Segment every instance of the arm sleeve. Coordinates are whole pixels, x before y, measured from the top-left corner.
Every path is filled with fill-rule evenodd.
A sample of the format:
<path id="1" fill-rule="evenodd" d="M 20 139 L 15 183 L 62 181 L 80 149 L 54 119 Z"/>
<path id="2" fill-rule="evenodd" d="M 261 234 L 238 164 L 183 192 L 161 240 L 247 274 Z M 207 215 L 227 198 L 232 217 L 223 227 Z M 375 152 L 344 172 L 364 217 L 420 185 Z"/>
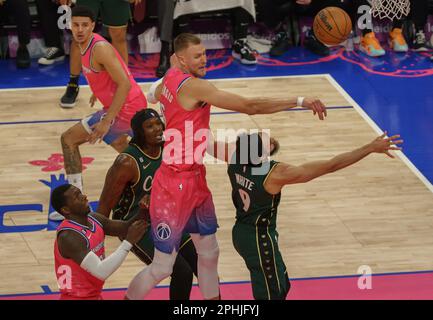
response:
<path id="1" fill-rule="evenodd" d="M 94 276 L 99 279 L 104 281 L 113 273 L 118 269 L 126 257 L 128 253 L 132 246 L 128 241 L 124 240 L 121 244 L 112 254 L 102 261 L 100 260 L 96 254 L 91 251 L 86 255 L 82 262 L 80 266 Z"/>
<path id="2" fill-rule="evenodd" d="M 155 92 L 158 85 L 162 83 L 163 77 L 152 84 L 146 97 L 148 102 L 149 102 L 153 104 L 157 103 L 158 101 L 155 96 Z"/>

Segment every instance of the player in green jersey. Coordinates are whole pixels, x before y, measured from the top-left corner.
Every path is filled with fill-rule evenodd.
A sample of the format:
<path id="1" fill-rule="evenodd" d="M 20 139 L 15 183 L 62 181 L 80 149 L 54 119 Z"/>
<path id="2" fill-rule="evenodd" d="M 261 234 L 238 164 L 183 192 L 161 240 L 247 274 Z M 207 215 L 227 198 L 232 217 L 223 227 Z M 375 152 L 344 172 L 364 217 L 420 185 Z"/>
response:
<path id="1" fill-rule="evenodd" d="M 386 139 L 386 133 L 358 149 L 338 155 L 329 160 L 309 162 L 296 166 L 270 160 L 269 157 L 278 151 L 279 145 L 277 141 L 263 133 L 244 134 L 237 137 L 236 145 L 216 141 L 208 152 L 219 159 L 228 163 L 228 173 L 232 188 L 232 200 L 236 210 L 236 221 L 232 231 L 232 238 L 235 249 L 243 258 L 250 273 L 254 298 L 267 300 L 274 299 L 285 299 L 289 291 L 290 287 L 287 271 L 278 246 L 278 233 L 276 229 L 276 217 L 282 189 L 287 184 L 304 183 L 321 176 L 344 168 L 357 162 L 372 153 L 383 153 L 393 158 L 389 151 L 402 149 L 396 146 L 402 142 L 397 134 Z"/>
<path id="2" fill-rule="evenodd" d="M 162 160 L 163 136 L 164 124 L 155 110 L 148 108 L 136 113 L 131 122 L 131 127 L 133 131 L 133 137 L 128 146 L 117 158 L 107 173 L 97 212 L 107 216 L 113 211 L 113 219 L 129 220 L 136 216 L 143 206 L 147 206 L 152 185 L 152 179 Z M 185 300 L 189 299 L 192 285 L 193 273 L 197 275 L 197 254 L 190 238 L 187 234 L 183 237 L 180 250 L 171 276 L 170 289 L 170 300 Z M 136 256 L 146 264 L 150 264 L 153 259 L 154 247 L 149 227 L 141 240 L 135 244 L 131 250 Z"/>

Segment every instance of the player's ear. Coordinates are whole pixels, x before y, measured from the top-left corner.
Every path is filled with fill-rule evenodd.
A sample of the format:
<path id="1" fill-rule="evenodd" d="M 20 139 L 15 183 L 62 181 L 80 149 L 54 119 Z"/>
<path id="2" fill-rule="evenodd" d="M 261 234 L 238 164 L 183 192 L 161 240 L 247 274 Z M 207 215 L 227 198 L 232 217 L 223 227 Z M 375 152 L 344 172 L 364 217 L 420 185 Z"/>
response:
<path id="1" fill-rule="evenodd" d="M 95 28 L 96 22 L 92 22 L 92 32 L 93 32 Z"/>
<path id="2" fill-rule="evenodd" d="M 69 211 L 68 207 L 64 206 L 60 208 L 60 212 L 59 213 L 64 216 L 66 216 L 70 214 L 70 209 Z"/>
<path id="3" fill-rule="evenodd" d="M 280 148 L 280 144 L 279 144 L 278 140 L 274 139 L 276 138 L 271 137 L 271 150 L 270 155 L 272 156 L 278 153 L 278 152 Z"/>
<path id="4" fill-rule="evenodd" d="M 181 54 L 176 54 L 177 60 L 181 67 L 185 68 L 186 66 L 186 62 L 184 52 L 179 53 Z"/>

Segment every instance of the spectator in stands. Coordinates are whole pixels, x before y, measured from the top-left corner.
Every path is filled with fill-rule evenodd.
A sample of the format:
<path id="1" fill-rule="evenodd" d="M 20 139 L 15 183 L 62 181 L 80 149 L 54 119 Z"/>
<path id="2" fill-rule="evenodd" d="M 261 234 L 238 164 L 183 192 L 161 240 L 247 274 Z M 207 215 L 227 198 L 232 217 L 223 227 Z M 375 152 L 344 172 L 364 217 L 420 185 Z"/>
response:
<path id="1" fill-rule="evenodd" d="M 257 62 L 256 56 L 246 40 L 250 24 L 254 22 L 254 17 L 247 10 L 242 7 L 236 7 L 232 9 L 220 10 L 217 13 L 226 13 L 230 14 L 232 23 L 232 35 L 233 39 L 232 48 L 232 56 L 243 64 L 249 65 L 258 63 Z M 185 15 L 178 18 L 176 22 L 177 26 L 177 33 L 194 33 L 190 26 L 191 15 Z"/>
<path id="2" fill-rule="evenodd" d="M 170 57 L 172 53 L 173 31 L 173 25 L 175 4 L 175 0 L 157 0 L 158 22 L 158 28 L 160 36 L 161 43 L 161 47 L 160 58 L 158 66 L 156 70 L 156 76 L 160 78 L 164 76 L 166 72 L 170 67 Z"/>
<path id="3" fill-rule="evenodd" d="M 244 8 L 238 7 L 231 10 L 232 14 L 233 24 L 233 37 L 232 54 L 234 58 L 238 60 L 243 64 L 256 64 L 257 62 L 255 54 L 246 41 L 248 30 L 249 25 L 254 22 L 254 17 L 247 11 Z"/>
<path id="4" fill-rule="evenodd" d="M 29 8 L 27 0 L 0 0 L 0 26 L 2 30 L 2 26 L 8 14 L 14 17 L 17 28 L 19 45 L 17 50 L 16 59 L 16 64 L 17 68 L 26 68 L 30 67 L 31 61 L 29 52 L 27 46 L 30 42 L 31 26 L 31 20 Z"/>
<path id="5" fill-rule="evenodd" d="M 289 37 L 287 31 L 287 27 L 288 21 L 294 9 L 294 4 L 297 0 L 255 0 L 257 5 L 257 20 L 262 22 L 270 29 L 274 30 L 275 34 L 269 53 L 272 56 L 280 56 L 286 52 L 289 48 Z"/>
<path id="6" fill-rule="evenodd" d="M 45 55 L 38 60 L 38 63 L 42 65 L 50 65 L 57 61 L 63 61 L 65 54 L 62 42 L 62 38 L 63 30 L 58 27 L 58 20 L 60 16 L 58 12 L 59 5 L 67 3 L 61 0 L 36 0 L 37 9 L 42 33 L 44 38 L 45 45 L 47 48 Z"/>
<path id="7" fill-rule="evenodd" d="M 426 38 L 425 34 L 424 29 L 427 23 L 428 13 L 429 7 L 428 0 L 410 0 L 411 7 L 411 11 L 410 16 L 414 24 L 415 28 L 415 38 L 412 44 L 413 51 L 427 51 L 428 47 L 426 42 Z"/>
<path id="8" fill-rule="evenodd" d="M 358 21 L 365 12 L 358 10 L 360 6 L 369 6 L 368 0 L 276 0 L 270 1 L 260 0 L 256 0 L 259 5 L 259 11 L 261 10 L 269 13 L 268 21 L 276 17 L 275 14 L 278 10 L 278 6 L 284 5 L 294 11 L 299 15 L 305 15 L 313 17 L 323 8 L 333 6 L 342 8 L 348 13 L 352 21 L 353 27 L 355 27 Z M 362 30 L 362 35 L 359 50 L 372 57 L 383 56 L 385 52 L 375 35 L 371 25 Z M 402 34 L 402 20 L 394 20 L 392 30 L 389 35 L 391 48 L 397 52 L 408 52 L 408 46 Z M 326 56 L 330 53 L 329 48 L 316 39 L 312 30 L 307 35 L 304 43 L 305 47 L 314 53 L 322 56 Z M 274 49 L 279 49 L 276 53 L 284 53 L 284 49 L 288 50 L 287 38 L 287 34 L 277 34 L 273 45 Z M 260 7 L 266 7 L 264 11 Z M 274 7 L 268 7 L 273 4 Z M 281 16 L 278 18 L 281 20 Z"/>

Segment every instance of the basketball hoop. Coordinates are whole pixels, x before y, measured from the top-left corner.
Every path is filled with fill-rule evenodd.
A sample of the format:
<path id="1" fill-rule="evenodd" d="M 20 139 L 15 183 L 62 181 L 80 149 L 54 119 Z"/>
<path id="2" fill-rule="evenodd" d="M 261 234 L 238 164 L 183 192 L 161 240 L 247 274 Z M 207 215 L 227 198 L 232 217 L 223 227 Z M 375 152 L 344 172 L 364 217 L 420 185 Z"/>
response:
<path id="1" fill-rule="evenodd" d="M 408 15 L 410 11 L 410 0 L 370 0 L 371 4 L 371 10 L 373 17 L 378 17 L 381 19 L 387 18 L 391 20 L 400 19 L 404 16 Z"/>

